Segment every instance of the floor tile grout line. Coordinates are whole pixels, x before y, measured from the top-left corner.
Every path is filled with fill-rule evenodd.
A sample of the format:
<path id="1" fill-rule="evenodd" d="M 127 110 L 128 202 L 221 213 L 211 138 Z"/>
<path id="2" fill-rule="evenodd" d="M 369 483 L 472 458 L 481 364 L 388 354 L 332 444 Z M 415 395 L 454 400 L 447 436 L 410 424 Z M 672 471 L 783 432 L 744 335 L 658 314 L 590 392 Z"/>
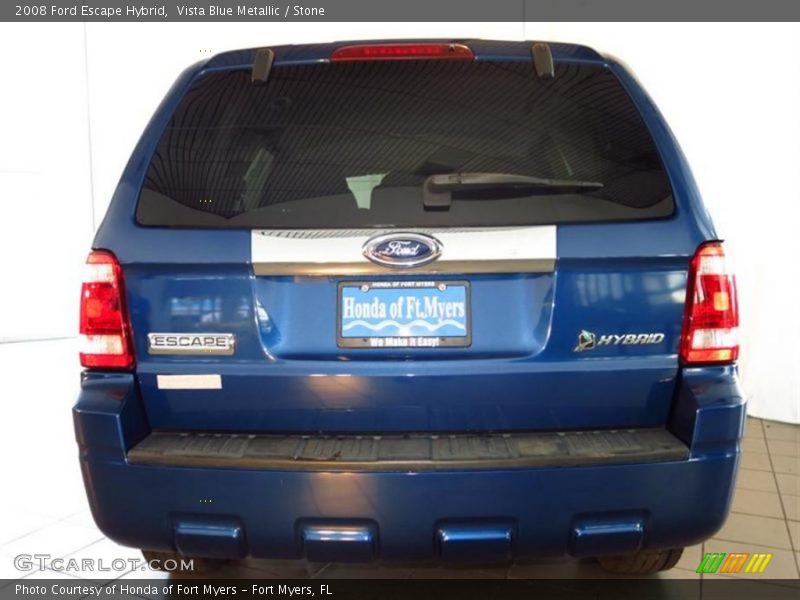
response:
<path id="1" fill-rule="evenodd" d="M 19 344 L 30 343 L 47 342 L 69 340 L 76 338 L 78 336 L 72 335 L 70 336 L 37 337 L 35 338 L 12 338 L 0 340 L 0 345 L 7 344 Z"/>
<path id="2" fill-rule="evenodd" d="M 75 513 L 66 517 L 55 517 L 44 515 L 36 515 L 48 521 L 27 532 L 0 544 L 0 550 L 5 548 L 16 542 L 39 532 L 46 528 L 66 522 L 68 524 L 78 526 L 80 525 L 66 520 L 78 513 Z"/>
<path id="3" fill-rule="evenodd" d="M 772 456 L 773 452 L 776 456 L 779 456 L 797 459 L 800 458 L 800 453 L 796 452 L 789 454 L 775 451 L 771 449 L 770 442 L 777 443 L 794 445 L 795 447 L 799 444 L 797 440 L 788 440 L 768 438 L 766 434 L 764 439 L 768 454 Z"/>
<path id="4" fill-rule="evenodd" d="M 36 533 L 54 524 L 59 522 L 59 520 L 52 520 L 29 531 L 17 537 L 0 544 L 0 550 L 11 544 L 20 540 Z"/>
<path id="5" fill-rule="evenodd" d="M 778 457 L 796 460 L 800 460 L 800 453 L 796 454 L 790 454 L 774 451 L 768 450 L 768 454 L 772 455 L 773 454 Z M 785 443 L 798 443 L 796 442 L 787 442 Z M 785 473 L 788 474 L 795 474 L 793 473 Z"/>
<path id="6" fill-rule="evenodd" d="M 708 541 L 710 540 L 705 540 L 702 545 L 703 552 L 703 556 L 704 558 L 706 552 L 709 550 L 708 545 Z M 702 586 L 706 585 L 703 583 L 706 577 L 706 573 L 702 572 L 700 574 L 701 582 L 701 586 Z"/>
<path id="7" fill-rule="evenodd" d="M 766 444 L 768 457 L 771 467 L 773 467 L 771 472 L 778 492 L 779 501 L 783 515 L 783 518 L 793 559 L 795 563 L 795 576 L 800 578 L 800 559 L 798 559 L 797 551 L 794 547 L 794 543 L 785 508 L 783 496 L 780 492 L 777 476 L 774 470 L 772 459 L 772 455 L 769 448 L 769 444 Z M 766 438 L 766 432 L 764 424 L 762 419 L 761 426 Z"/>
<path id="8" fill-rule="evenodd" d="M 779 491 L 772 491 L 763 489 L 759 489 L 748 487 L 742 487 L 737 485 L 736 490 L 741 490 L 753 492 L 760 492 L 772 494 L 779 495 Z M 782 517 L 766 517 L 769 518 L 774 518 L 782 520 Z M 762 471 L 762 473 L 770 473 L 772 472 Z"/>
<path id="9" fill-rule="evenodd" d="M 771 515 L 766 515 L 757 513 L 749 512 L 742 510 L 737 510 L 731 509 L 731 514 L 736 514 L 740 515 L 761 517 L 768 518 L 772 518 L 778 520 L 786 520 L 781 517 L 775 517 Z M 743 490 L 746 491 L 755 491 L 753 490 Z M 769 492 L 764 492 L 767 493 Z"/>
<path id="10" fill-rule="evenodd" d="M 58 519 L 59 522 L 68 520 L 76 517 L 76 516 L 85 514 L 87 511 L 86 507 L 70 513 L 69 514 L 59 518 Z"/>
<path id="11" fill-rule="evenodd" d="M 786 521 L 786 518 L 782 516 L 776 517 L 761 515 L 753 515 L 748 513 L 747 516 L 756 516 L 761 518 L 768 519 L 776 521 Z M 738 511 L 729 511 L 731 512 L 735 512 L 735 514 L 745 514 Z M 761 490 L 746 490 L 749 491 L 763 491 Z M 713 538 L 714 537 L 718 537 L 716 534 Z M 769 491 L 764 493 L 770 493 Z M 746 488 L 741 488 L 744 489 Z M 774 494 L 777 495 L 779 494 Z"/>
<path id="12" fill-rule="evenodd" d="M 704 573 L 700 571 L 699 576 L 699 591 L 698 600 L 702 600 L 704 591 Z M 706 547 L 706 541 L 704 540 L 701 545 L 701 563 L 705 557 Z M 699 569 L 699 564 L 697 568 Z"/>
<path id="13" fill-rule="evenodd" d="M 315 579 L 330 567 L 331 563 L 326 563 L 318 570 L 314 573 L 309 576 L 309 579 Z"/>
<path id="14" fill-rule="evenodd" d="M 75 554 L 92 546 L 106 539 L 106 536 L 103 536 L 89 543 L 70 552 L 58 558 L 68 558 Z"/>

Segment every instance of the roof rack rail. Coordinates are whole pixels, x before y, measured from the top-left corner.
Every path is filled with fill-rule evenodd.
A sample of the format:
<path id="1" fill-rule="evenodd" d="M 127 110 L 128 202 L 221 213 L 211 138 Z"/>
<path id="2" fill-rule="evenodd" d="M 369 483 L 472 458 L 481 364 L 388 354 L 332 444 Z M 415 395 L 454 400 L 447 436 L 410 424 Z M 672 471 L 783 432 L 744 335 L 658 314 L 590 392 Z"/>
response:
<path id="1" fill-rule="evenodd" d="M 264 48 L 256 50 L 251 73 L 251 83 L 258 84 L 265 84 L 268 78 L 274 61 L 275 54 L 273 50 L 269 48 Z"/>
<path id="2" fill-rule="evenodd" d="M 537 75 L 540 79 L 552 79 L 554 76 L 554 66 L 552 53 L 549 44 L 540 42 L 531 45 L 531 52 L 533 60 L 533 64 Z"/>

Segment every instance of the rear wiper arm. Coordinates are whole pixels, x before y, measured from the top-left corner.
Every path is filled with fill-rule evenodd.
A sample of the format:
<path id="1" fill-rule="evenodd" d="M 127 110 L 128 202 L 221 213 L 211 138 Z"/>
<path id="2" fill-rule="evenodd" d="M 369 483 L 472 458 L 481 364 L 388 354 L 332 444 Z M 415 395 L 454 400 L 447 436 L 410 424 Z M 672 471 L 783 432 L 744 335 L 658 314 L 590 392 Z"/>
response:
<path id="1" fill-rule="evenodd" d="M 430 209 L 448 209 L 452 200 L 451 194 L 455 191 L 466 191 L 495 190 L 507 192 L 519 191 L 520 195 L 525 194 L 548 193 L 579 193 L 600 190 L 604 185 L 599 182 L 576 180 L 553 179 L 505 173 L 459 172 L 461 173 L 441 174 L 429 176 L 424 182 L 423 189 L 424 207 Z"/>

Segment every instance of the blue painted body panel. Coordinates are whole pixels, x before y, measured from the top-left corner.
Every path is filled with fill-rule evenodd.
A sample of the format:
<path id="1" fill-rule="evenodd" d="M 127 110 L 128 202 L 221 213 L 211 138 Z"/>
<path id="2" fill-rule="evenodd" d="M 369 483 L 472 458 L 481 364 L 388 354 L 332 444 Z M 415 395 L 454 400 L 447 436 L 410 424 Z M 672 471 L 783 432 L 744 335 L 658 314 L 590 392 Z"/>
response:
<path id="1" fill-rule="evenodd" d="M 513 554 L 550 555 L 614 552 L 633 544 L 655 548 L 689 545 L 712 535 L 725 520 L 735 475 L 744 411 L 734 367 L 681 369 L 677 356 L 689 259 L 699 244 L 717 237 L 685 160 L 671 132 L 649 97 L 620 63 L 584 47 L 555 44 L 554 61 L 603 64 L 620 78 L 651 132 L 671 181 L 676 209 L 673 217 L 646 222 L 559 225 L 557 235 L 557 265 L 554 273 L 470 276 L 473 344 L 467 348 L 412 349 L 402 352 L 336 347 L 336 293 L 341 277 L 255 277 L 250 265 L 250 231 L 138 227 L 134 217 L 139 190 L 162 131 L 191 82 L 209 70 L 251 68 L 254 50 L 229 52 L 190 67 L 179 77 L 148 125 L 125 170 L 92 247 L 112 250 L 123 266 L 137 361 L 135 374 L 87 373 L 74 414 L 83 470 L 95 520 L 108 536 L 124 544 L 154 549 L 174 549 L 178 531 L 189 546 L 204 517 L 225 519 L 224 543 L 253 556 L 294 557 L 305 554 L 297 523 L 334 519 L 373 535 L 353 552 L 362 557 L 365 548 L 384 558 L 421 558 L 444 552 L 435 542 L 443 523 L 451 523 L 452 555 L 464 558 L 481 547 L 503 548 L 504 532 L 513 531 Z M 666 426 L 692 449 L 688 461 L 578 468 L 416 473 L 263 472 L 129 465 L 125 452 L 154 429 L 295 432 L 490 431 L 584 429 Z M 148 356 L 145 334 L 157 331 L 234 333 L 237 353 L 230 357 Z M 573 351 L 582 328 L 601 333 L 664 333 L 664 341 L 653 345 L 600 347 L 588 354 Z M 159 390 L 155 375 L 211 373 L 222 374 L 224 390 Z M 477 60 L 531 60 L 528 43 L 469 41 Z M 337 44 L 276 47 L 276 65 L 325 61 Z"/>
<path id="2" fill-rule="evenodd" d="M 732 367 L 693 369 L 682 377 L 670 426 L 692 445 L 689 459 L 681 461 L 584 467 L 434 472 L 326 472 L 211 469 L 131 465 L 126 462 L 126 451 L 148 434 L 149 428 L 133 375 L 87 375 L 74 414 L 83 474 L 95 521 L 105 534 L 120 544 L 167 551 L 175 547 L 176 528 L 186 530 L 185 524 L 216 519 L 242 527 L 247 556 L 291 558 L 306 556 L 301 533 L 303 524 L 323 520 L 362 531 L 364 523 L 371 523 L 375 557 L 386 559 L 425 559 L 442 555 L 435 541 L 444 523 L 464 537 L 471 526 L 474 538 L 498 539 L 498 521 L 513 531 L 513 555 L 546 556 L 616 553 L 633 542 L 638 522 L 644 529 L 639 548 L 663 548 L 690 545 L 712 536 L 723 524 L 731 501 L 744 419 L 744 402 Z M 456 551 L 457 560 L 498 558 L 484 553 L 486 545 L 478 542 Z M 226 545 L 231 543 L 236 527 L 226 527 Z M 598 530 L 607 532 L 609 537 L 597 537 Z"/>

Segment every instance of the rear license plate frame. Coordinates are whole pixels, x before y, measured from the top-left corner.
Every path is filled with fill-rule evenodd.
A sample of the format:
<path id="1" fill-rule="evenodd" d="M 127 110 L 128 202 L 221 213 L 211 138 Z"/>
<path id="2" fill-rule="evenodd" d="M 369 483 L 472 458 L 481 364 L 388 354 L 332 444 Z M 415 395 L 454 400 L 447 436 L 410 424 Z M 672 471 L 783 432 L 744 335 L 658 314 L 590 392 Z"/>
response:
<path id="1" fill-rule="evenodd" d="M 448 348 L 469 348 L 472 343 L 472 314 L 470 282 L 465 280 L 437 280 L 416 281 L 408 280 L 373 280 L 345 281 L 339 282 L 337 289 L 336 336 L 338 347 L 352 349 L 405 350 Z M 420 334 L 375 336 L 344 336 L 343 305 L 345 288 L 358 288 L 365 292 L 372 292 L 376 290 L 384 290 L 397 295 L 404 291 L 415 291 L 433 289 L 441 296 L 450 288 L 463 288 L 463 296 L 465 315 L 463 319 L 465 335 L 428 335 Z M 458 322 L 462 319 L 451 319 Z M 391 316 L 387 313 L 387 320 Z M 449 325 L 451 330 L 455 326 Z M 392 309 L 387 306 L 387 311 Z"/>

